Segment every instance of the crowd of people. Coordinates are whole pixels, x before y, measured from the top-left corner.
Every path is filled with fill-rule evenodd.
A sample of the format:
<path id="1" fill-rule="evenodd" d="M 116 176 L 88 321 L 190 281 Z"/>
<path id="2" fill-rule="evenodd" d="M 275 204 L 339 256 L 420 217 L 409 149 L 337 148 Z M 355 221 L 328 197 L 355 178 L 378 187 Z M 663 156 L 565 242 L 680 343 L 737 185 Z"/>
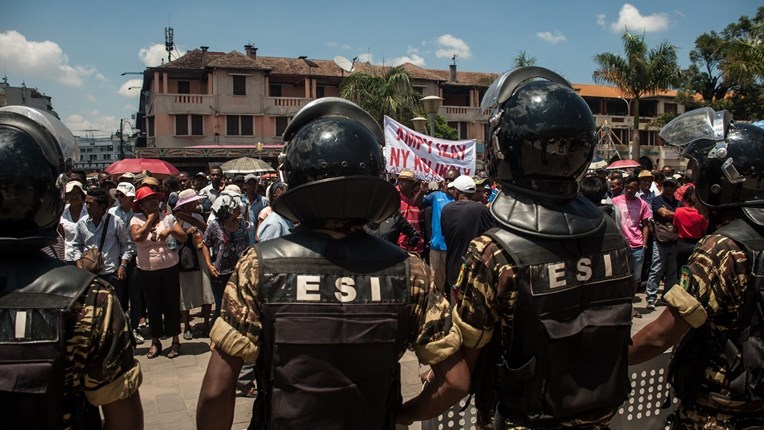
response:
<path id="1" fill-rule="evenodd" d="M 450 168 L 442 182 L 424 183 L 409 169 L 390 179 L 385 172 L 384 135 L 377 121 L 355 103 L 329 96 L 305 105 L 285 129 L 280 180 L 266 186 L 255 174 L 227 179 L 221 169 L 156 178 L 149 172 L 87 176 L 70 168 L 76 154 L 73 135 L 54 117 L 38 110 L 0 108 L 0 161 L 9 168 L 0 173 L 0 288 L 0 358 L 0 403 L 11 428 L 99 428 L 142 428 L 141 369 L 134 357 L 134 345 L 150 339 L 147 358 L 182 355 L 180 337 L 210 336 L 211 353 L 195 412 L 199 429 L 229 429 L 233 421 L 236 390 L 256 397 L 250 428 L 391 428 L 433 418 L 473 392 L 480 428 L 606 428 L 631 392 L 627 366 L 650 360 L 677 344 L 667 376 L 680 400 L 673 428 L 762 429 L 763 132 L 750 124 L 733 123 L 727 113 L 705 108 L 684 113 L 661 130 L 664 141 L 682 148 L 690 169 L 678 178 L 668 166 L 653 172 L 640 168 L 627 172 L 587 171 L 596 145 L 594 120 L 589 107 L 563 77 L 547 69 L 532 67 L 508 71 L 490 86 L 481 103 L 491 110 L 486 172 L 470 177 Z M 427 366 L 422 393 L 401 402 L 399 359 L 408 348 Z M 657 307 L 662 282 L 664 311 L 632 337 L 635 293 L 645 287 L 648 312 Z M 201 327 L 191 327 L 191 310 L 200 308 Z"/>
<path id="2" fill-rule="evenodd" d="M 187 340 L 208 335 L 213 322 L 220 312 L 222 295 L 227 282 L 245 248 L 260 241 L 272 239 L 288 233 L 292 225 L 270 209 L 269 201 L 277 200 L 287 187 L 283 182 L 268 183 L 255 174 L 225 176 L 220 168 L 214 167 L 208 172 L 197 172 L 192 180 L 188 172 L 183 171 L 174 176 L 156 177 L 149 171 L 111 175 L 103 172 L 86 176 L 83 171 L 70 170 L 65 187 L 66 204 L 58 226 L 58 242 L 47 249 L 51 254 L 71 265 L 86 269 L 88 256 L 97 250 L 103 261 L 95 273 L 113 286 L 124 311 L 130 321 L 132 333 L 138 344 L 144 343 L 147 336 L 152 340 L 146 357 L 155 359 L 163 350 L 161 339 L 172 338 L 166 356 L 172 359 L 181 354 L 179 335 Z M 203 321 L 197 328 L 191 326 L 191 312 L 198 308 Z"/>

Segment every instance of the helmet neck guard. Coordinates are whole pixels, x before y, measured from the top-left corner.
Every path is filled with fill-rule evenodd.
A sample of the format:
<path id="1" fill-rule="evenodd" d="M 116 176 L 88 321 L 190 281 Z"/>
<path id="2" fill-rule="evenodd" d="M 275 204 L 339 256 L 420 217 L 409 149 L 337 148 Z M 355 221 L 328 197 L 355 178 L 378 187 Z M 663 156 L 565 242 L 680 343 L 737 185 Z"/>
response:
<path id="1" fill-rule="evenodd" d="M 556 199 L 536 199 L 528 194 L 503 189 L 491 203 L 490 210 L 495 219 L 501 224 L 511 230 L 535 236 L 551 239 L 569 239 L 586 236 L 601 228 L 606 221 L 604 213 L 586 199 L 580 196 L 576 198 L 566 200 Z"/>

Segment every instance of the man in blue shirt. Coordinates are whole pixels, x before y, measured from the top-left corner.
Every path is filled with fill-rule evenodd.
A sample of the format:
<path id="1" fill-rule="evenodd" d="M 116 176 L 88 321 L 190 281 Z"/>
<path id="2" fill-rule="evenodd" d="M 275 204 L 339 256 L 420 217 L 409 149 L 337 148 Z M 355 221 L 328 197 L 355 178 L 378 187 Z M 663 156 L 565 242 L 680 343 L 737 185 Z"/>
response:
<path id="1" fill-rule="evenodd" d="M 251 223 L 254 227 L 248 231 L 248 245 L 253 246 L 256 242 L 256 233 L 258 221 L 258 217 L 262 209 L 269 206 L 269 200 L 266 196 L 261 196 L 258 192 L 259 177 L 253 174 L 249 174 L 244 177 L 244 197 L 247 210 L 244 214 L 247 221 Z"/>
<path id="2" fill-rule="evenodd" d="M 440 185 L 440 189 L 425 196 L 422 201 L 421 208 L 432 207 L 431 226 L 431 232 L 429 262 L 434 274 L 434 281 L 438 291 L 443 294 L 447 291 L 446 286 L 446 243 L 441 228 L 441 213 L 444 206 L 454 200 L 453 190 L 447 189 L 448 184 L 452 182 L 459 176 L 459 172 L 455 168 L 451 168 L 444 174 L 444 181 Z"/>

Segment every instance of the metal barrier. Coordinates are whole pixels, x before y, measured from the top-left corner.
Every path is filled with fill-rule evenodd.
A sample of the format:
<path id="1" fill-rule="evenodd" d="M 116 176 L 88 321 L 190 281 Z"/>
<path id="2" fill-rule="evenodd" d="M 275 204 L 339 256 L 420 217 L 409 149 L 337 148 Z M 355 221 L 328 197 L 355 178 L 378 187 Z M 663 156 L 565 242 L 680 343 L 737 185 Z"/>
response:
<path id="1" fill-rule="evenodd" d="M 630 397 L 619 409 L 617 414 L 608 426 L 612 430 L 651 430 L 664 428 L 665 418 L 676 409 L 678 401 L 672 394 L 670 385 L 667 379 L 667 370 L 670 358 L 670 353 L 665 353 L 652 360 L 629 368 L 629 373 L 632 389 Z M 422 430 L 475 429 L 477 412 L 471 397 L 466 397 L 442 415 L 430 420 L 422 422 Z M 668 408 L 663 408 L 669 396 Z M 470 398 L 470 404 L 466 409 L 465 404 Z"/>

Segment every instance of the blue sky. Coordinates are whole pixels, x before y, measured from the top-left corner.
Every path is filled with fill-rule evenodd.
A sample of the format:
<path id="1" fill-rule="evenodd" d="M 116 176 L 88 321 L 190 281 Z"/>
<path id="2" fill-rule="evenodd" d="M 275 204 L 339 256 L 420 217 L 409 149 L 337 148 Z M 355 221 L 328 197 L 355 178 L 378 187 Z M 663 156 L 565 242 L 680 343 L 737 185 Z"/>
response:
<path id="1" fill-rule="evenodd" d="M 280 0 L 268 1 L 225 0 L 220 2 L 191 0 L 145 1 L 27 1 L 9 0 L 0 11 L 0 70 L 14 87 L 24 82 L 51 97 L 55 111 L 76 134 L 83 135 L 82 130 L 93 129 L 96 136 L 108 135 L 119 128 L 120 118 L 128 118 L 137 110 L 138 92 L 126 88 L 140 84 L 136 76 L 120 76 L 124 72 L 139 72 L 167 57 L 164 47 L 164 27 L 173 26 L 176 54 L 205 45 L 214 51 L 242 51 L 247 42 L 258 47 L 258 55 L 284 57 L 306 56 L 316 59 L 331 59 L 338 55 L 371 60 L 375 64 L 397 65 L 407 60 L 424 68 L 446 69 L 456 53 L 458 70 L 497 73 L 507 70 L 520 50 L 535 58 L 537 65 L 553 69 L 574 83 L 592 83 L 593 57 L 600 52 L 623 53 L 620 35 L 624 29 L 643 34 L 652 49 L 665 40 L 677 46 L 680 66 L 687 67 L 696 36 L 711 31 L 719 31 L 743 15 L 753 17 L 762 0 L 684 0 L 670 1 L 636 0 L 628 3 L 604 0 L 540 0 L 454 1 L 390 0 L 385 2 Z"/>

